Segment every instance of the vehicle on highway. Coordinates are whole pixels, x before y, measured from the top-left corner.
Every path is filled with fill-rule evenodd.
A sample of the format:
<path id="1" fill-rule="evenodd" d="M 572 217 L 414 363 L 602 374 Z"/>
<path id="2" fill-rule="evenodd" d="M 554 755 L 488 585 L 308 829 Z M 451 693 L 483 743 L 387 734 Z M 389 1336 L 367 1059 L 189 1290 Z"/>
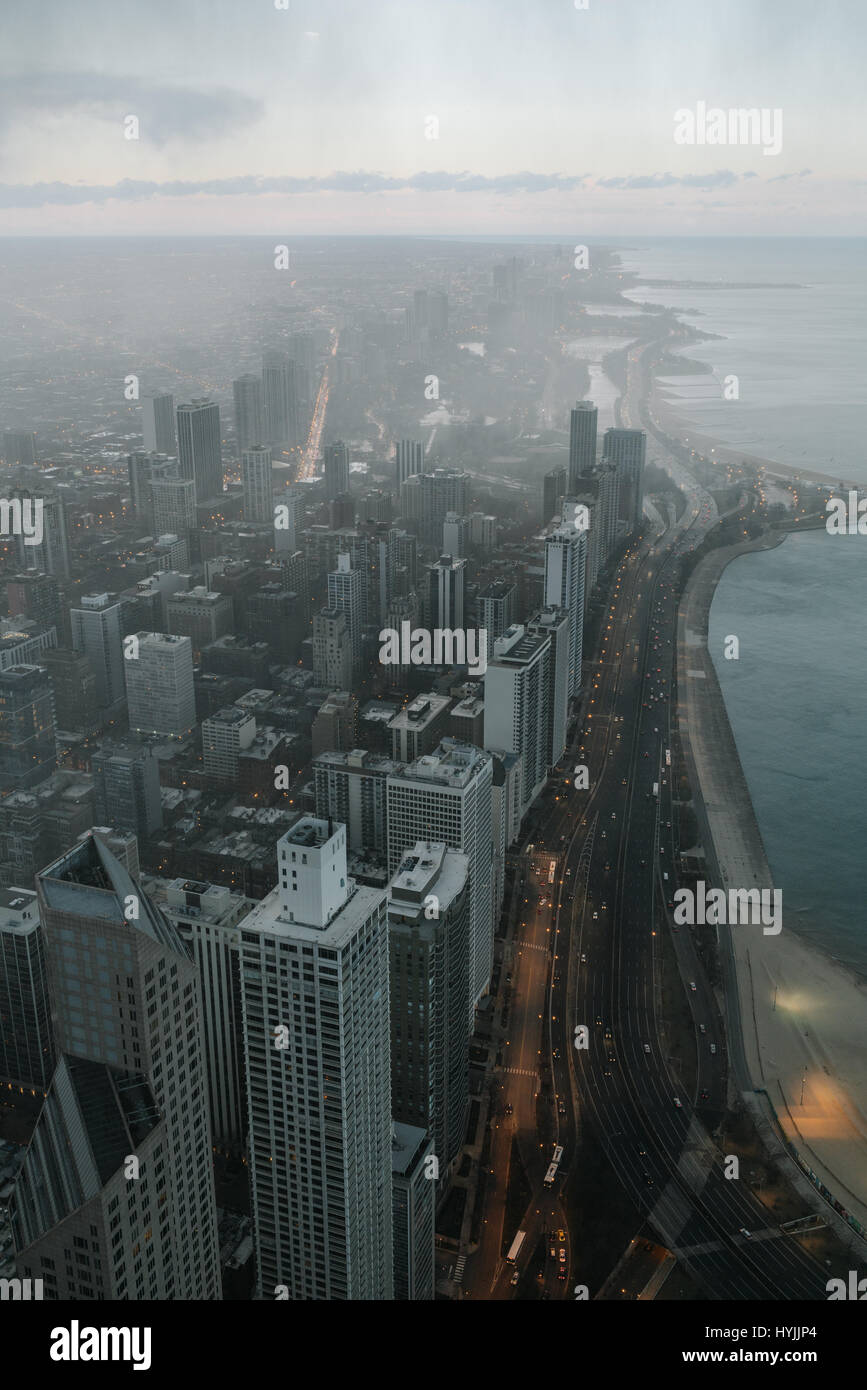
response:
<path id="1" fill-rule="evenodd" d="M 582 953 L 580 958 L 580 962 L 583 964 L 587 964 L 587 958 L 586 953 Z"/>
<path id="2" fill-rule="evenodd" d="M 710 1051 L 711 1055 L 715 1055 L 716 1053 L 716 1048 L 715 1044 L 711 1043 L 710 1046 Z"/>
<path id="3" fill-rule="evenodd" d="M 682 1109 L 682 1104 L 679 1098 L 677 1096 L 673 1097 L 674 1108 Z"/>
<path id="4" fill-rule="evenodd" d="M 599 912 L 595 911 L 592 914 L 592 920 L 597 920 L 598 918 L 598 913 Z"/>
<path id="5" fill-rule="evenodd" d="M 518 1284 L 520 1276 L 520 1271 L 516 1268 L 513 1272 L 510 1281 L 510 1285 L 515 1286 Z"/>
<path id="6" fill-rule="evenodd" d="M 689 984 L 690 989 L 692 992 L 696 992 L 696 985 L 694 981 L 690 981 Z"/>
<path id="7" fill-rule="evenodd" d="M 751 1232 L 744 1227 L 739 1228 L 739 1233 L 747 1239 L 751 1239 Z"/>
<path id="8" fill-rule="evenodd" d="M 651 1050 L 650 1046 L 647 1043 L 643 1044 L 643 1049 L 645 1054 L 650 1054 Z"/>
<path id="9" fill-rule="evenodd" d="M 706 1032 L 706 1027 L 703 1023 L 699 1023 L 699 1030 L 701 1034 L 705 1034 Z"/>
<path id="10" fill-rule="evenodd" d="M 525 1230 L 519 1230 L 514 1239 L 506 1257 L 507 1263 L 515 1263 L 525 1240 L 526 1234 Z"/>
<path id="11" fill-rule="evenodd" d="M 561 1098 L 558 1103 L 558 1113 L 562 1116 L 566 1115 L 566 1107 L 564 1102 Z"/>

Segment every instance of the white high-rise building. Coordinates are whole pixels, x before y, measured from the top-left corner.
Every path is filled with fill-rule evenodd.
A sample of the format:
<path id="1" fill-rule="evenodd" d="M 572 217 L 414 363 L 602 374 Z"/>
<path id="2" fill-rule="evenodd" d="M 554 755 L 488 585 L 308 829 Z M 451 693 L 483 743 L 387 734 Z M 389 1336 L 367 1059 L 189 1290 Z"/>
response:
<path id="1" fill-rule="evenodd" d="M 570 691 L 572 644 L 572 629 L 570 615 L 566 610 L 554 608 L 543 608 L 528 624 L 528 631 L 551 637 L 551 650 L 548 713 L 548 762 L 552 767 L 559 762 L 566 750 Z"/>
<path id="2" fill-rule="evenodd" d="M 345 827 L 305 815 L 277 842 L 278 886 L 254 908 L 241 927 L 241 966 L 249 1122 L 249 1154 L 257 1265 L 257 1292 L 262 1299 L 388 1301 L 393 1298 L 388 939 L 385 892 L 356 885 L 347 875 Z"/>
<path id="3" fill-rule="evenodd" d="M 127 645 L 128 656 L 124 663 L 130 728 L 141 733 L 183 737 L 192 731 L 196 723 L 192 645 L 190 637 L 143 631 L 133 635 L 134 640 Z"/>
<path id="4" fill-rule="evenodd" d="M 549 722 L 551 637 L 517 624 L 508 629 L 495 643 L 485 676 L 484 744 L 487 749 L 517 753 L 522 758 L 522 811 L 524 815 L 545 784 L 549 765 Z"/>
<path id="5" fill-rule="evenodd" d="M 420 839 L 440 841 L 468 855 L 470 865 L 470 1004 L 471 1010 L 489 987 L 493 955 L 493 931 L 492 867 L 493 857 L 492 803 L 492 758 L 488 752 L 445 737 L 433 753 L 424 755 L 388 779 L 388 868 L 394 875 L 405 852 Z"/>
<path id="6" fill-rule="evenodd" d="M 583 629 L 585 598 L 585 581 L 587 542 L 587 532 L 564 526 L 546 537 L 545 550 L 544 607 L 563 608 L 569 613 L 572 633 L 571 654 L 570 696 L 578 695 L 581 687 L 583 648 Z"/>
<path id="7" fill-rule="evenodd" d="M 238 706 L 229 706 L 213 714 L 202 722 L 202 746 L 204 770 L 209 775 L 228 782 L 236 782 L 238 774 L 238 760 L 241 753 L 252 746 L 256 735 L 256 721 L 253 715 Z"/>
<path id="8" fill-rule="evenodd" d="M 272 462 L 271 449 L 265 445 L 246 447 L 242 454 L 241 477 L 243 487 L 244 513 L 246 521 L 273 524 L 275 519 L 274 504 L 272 497 Z"/>
<path id="9" fill-rule="evenodd" d="M 360 570 L 352 568 L 350 554 L 342 552 L 337 555 L 337 569 L 328 574 L 328 607 L 343 612 L 351 642 L 353 675 L 360 674 L 363 664 L 364 583 L 365 576 Z"/>
<path id="10" fill-rule="evenodd" d="M 444 554 L 440 556 L 436 564 L 427 568 L 427 608 L 428 624 L 431 629 L 437 628 L 450 631 L 465 628 L 465 610 L 464 597 L 467 560 Z"/>
<path id="11" fill-rule="evenodd" d="M 107 594 L 82 595 L 79 606 L 70 609 L 72 647 L 87 657 L 96 675 L 98 705 L 107 708 L 122 700 L 125 693 L 121 617 L 121 606 Z"/>

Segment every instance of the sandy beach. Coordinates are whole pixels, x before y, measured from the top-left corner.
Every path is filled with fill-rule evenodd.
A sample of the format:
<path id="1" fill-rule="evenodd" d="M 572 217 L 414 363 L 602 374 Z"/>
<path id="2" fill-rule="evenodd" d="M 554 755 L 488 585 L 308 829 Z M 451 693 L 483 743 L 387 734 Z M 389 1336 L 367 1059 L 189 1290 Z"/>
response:
<path id="1" fill-rule="evenodd" d="M 760 926 L 719 927 L 720 949 L 737 980 L 737 1013 L 731 996 L 727 999 L 730 1057 L 735 1073 L 740 1061 L 755 1090 L 766 1092 L 784 1133 L 808 1167 L 867 1233 L 867 983 L 788 927 L 784 901 L 780 935 L 764 935 Z M 707 620 L 714 591 L 725 566 L 742 553 L 780 543 L 777 537 L 713 552 L 696 568 L 684 595 L 678 619 L 678 724 L 687 749 L 693 786 L 703 802 L 704 838 L 711 840 L 709 871 L 715 859 L 719 884 L 725 888 L 774 887 L 707 641 Z"/>

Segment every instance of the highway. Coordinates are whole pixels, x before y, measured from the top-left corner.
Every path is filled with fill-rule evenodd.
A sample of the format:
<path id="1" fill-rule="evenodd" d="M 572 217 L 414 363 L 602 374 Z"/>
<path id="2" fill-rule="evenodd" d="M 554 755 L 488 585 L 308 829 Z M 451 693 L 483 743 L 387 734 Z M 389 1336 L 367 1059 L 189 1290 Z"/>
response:
<path id="1" fill-rule="evenodd" d="M 520 965 L 517 980 L 519 1006 L 509 1016 L 510 1064 L 519 1058 L 518 1075 L 501 1077 L 523 1156 L 535 1148 L 534 1161 L 524 1163 L 533 1189 L 522 1226 L 534 1236 L 562 1220 L 560 1200 L 540 1186 L 549 1154 L 541 1151 L 529 1102 L 530 1080 L 519 1075 L 539 1048 L 552 1060 L 554 1087 L 566 1113 L 556 1115 L 570 1181 L 581 1183 L 574 1152 L 579 1131 L 592 1126 L 619 1182 L 663 1243 L 672 1250 L 709 1299 L 825 1299 L 826 1270 L 798 1242 L 782 1234 L 744 1180 L 724 1178 L 724 1156 L 709 1135 L 725 1111 L 727 1059 L 721 1021 L 689 928 L 675 928 L 667 904 L 674 893 L 677 822 L 671 767 L 666 766 L 665 749 L 673 749 L 670 705 L 674 675 L 679 560 L 719 521 L 715 503 L 659 439 L 655 455 L 687 497 L 686 509 L 676 523 L 631 545 L 612 580 L 608 618 L 576 741 L 559 768 L 556 799 L 534 839 L 532 862 L 558 860 L 557 892 L 558 958 L 551 966 L 550 998 L 540 1010 L 543 969 Z M 496 1219 L 487 1206 L 488 1226 L 476 1268 L 486 1268 L 487 1288 L 475 1273 L 471 1285 L 475 1298 L 514 1296 L 509 1267 L 499 1263 L 511 1130 L 495 1147 Z M 668 932 L 693 1026 L 695 1056 L 680 1061 L 661 1027 L 662 934 Z M 647 345 L 631 352 L 620 419 L 628 426 L 641 420 L 641 359 Z M 580 1232 L 572 1231 L 569 1246 L 569 1276 L 552 1287 L 549 1296 L 567 1296 L 582 1278 Z M 541 956 L 543 919 L 529 900 L 525 944 Z M 575 763 L 589 767 L 589 790 L 577 790 L 571 783 Z M 587 1028 L 589 1046 L 573 1047 L 576 1028 Z M 520 1262 L 526 1265 L 535 1242 L 529 1233 Z"/>

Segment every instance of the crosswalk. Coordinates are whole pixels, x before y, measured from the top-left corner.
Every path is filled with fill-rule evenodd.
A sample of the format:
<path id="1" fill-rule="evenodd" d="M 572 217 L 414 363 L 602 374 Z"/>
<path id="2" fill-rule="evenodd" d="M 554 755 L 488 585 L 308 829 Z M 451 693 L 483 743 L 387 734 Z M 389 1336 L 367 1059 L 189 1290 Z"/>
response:
<path id="1" fill-rule="evenodd" d="M 457 1259 L 454 1271 L 453 1280 L 456 1284 L 460 1284 L 463 1278 L 466 1262 L 466 1257 L 462 1255 Z"/>
<path id="2" fill-rule="evenodd" d="M 535 1078 L 537 1077 L 537 1072 L 531 1069 L 510 1067 L 504 1067 L 502 1070 L 508 1074 Z"/>

